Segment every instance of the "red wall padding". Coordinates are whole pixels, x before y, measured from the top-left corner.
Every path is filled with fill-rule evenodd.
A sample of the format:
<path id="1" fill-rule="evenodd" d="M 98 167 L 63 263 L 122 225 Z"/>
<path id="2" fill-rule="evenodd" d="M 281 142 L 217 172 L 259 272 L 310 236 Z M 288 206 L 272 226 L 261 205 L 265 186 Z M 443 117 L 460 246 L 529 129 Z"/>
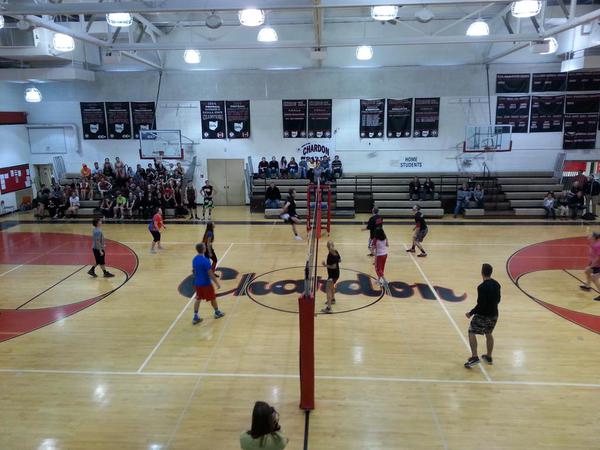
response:
<path id="1" fill-rule="evenodd" d="M 5 125 L 26 124 L 27 122 L 27 114 L 24 112 L 0 112 L 0 125 Z"/>

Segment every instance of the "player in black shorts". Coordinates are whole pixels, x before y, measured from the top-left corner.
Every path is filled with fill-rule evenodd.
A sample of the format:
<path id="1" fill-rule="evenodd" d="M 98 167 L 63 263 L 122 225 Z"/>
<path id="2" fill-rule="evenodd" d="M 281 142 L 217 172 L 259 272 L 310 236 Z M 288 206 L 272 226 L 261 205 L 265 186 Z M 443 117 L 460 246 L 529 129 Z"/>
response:
<path id="1" fill-rule="evenodd" d="M 297 215 L 295 199 L 296 192 L 295 189 L 290 189 L 289 194 L 286 200 L 282 213 L 280 217 L 284 220 L 284 222 L 292 225 L 292 229 L 296 240 L 302 240 L 302 238 L 298 233 L 296 228 L 296 224 L 301 224 L 301 221 Z"/>
<path id="2" fill-rule="evenodd" d="M 383 218 L 379 214 L 379 207 L 373 207 L 372 211 L 372 215 L 369 220 L 365 228 L 362 229 L 362 231 L 368 230 L 369 232 L 368 249 L 369 247 L 370 252 L 367 256 L 374 256 L 371 251 L 372 245 L 372 241 L 374 238 L 375 229 L 379 228 L 383 228 Z"/>
<path id="3" fill-rule="evenodd" d="M 209 180 L 206 180 L 205 185 L 202 187 L 201 192 L 204 198 L 203 205 L 203 216 L 202 220 L 206 220 L 206 210 L 208 210 L 208 220 L 211 221 L 211 213 L 214 206 L 213 200 L 214 190 L 213 186 L 210 184 Z"/>
<path id="4" fill-rule="evenodd" d="M 331 305 L 336 303 L 335 296 L 335 285 L 339 278 L 340 274 L 339 263 L 341 262 L 341 258 L 334 246 L 334 242 L 330 240 L 327 243 L 328 252 L 327 260 L 322 262 L 322 265 L 327 268 L 328 275 L 326 287 L 326 292 L 327 298 L 326 307 L 320 311 L 329 315 L 332 312 Z"/>
<path id="5" fill-rule="evenodd" d="M 413 207 L 415 223 L 412 245 L 410 249 L 406 250 L 408 252 L 415 253 L 415 245 L 422 252 L 416 256 L 421 257 L 426 257 L 427 254 L 421 244 L 426 236 L 428 232 L 428 228 L 425 220 L 422 214 L 418 205 L 414 205 Z"/>

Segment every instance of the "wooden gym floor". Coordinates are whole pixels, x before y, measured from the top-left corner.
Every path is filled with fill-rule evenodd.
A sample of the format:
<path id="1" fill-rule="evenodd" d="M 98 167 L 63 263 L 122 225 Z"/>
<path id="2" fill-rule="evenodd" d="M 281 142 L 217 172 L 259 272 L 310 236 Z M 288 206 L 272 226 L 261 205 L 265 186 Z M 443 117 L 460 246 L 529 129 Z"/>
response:
<path id="1" fill-rule="evenodd" d="M 220 257 L 222 319 L 213 319 L 206 304 L 201 305 L 202 323 L 193 327 L 188 275 L 195 245 L 203 233 L 203 225 L 170 225 L 163 235 L 165 251 L 151 255 L 146 224 L 105 224 L 104 231 L 111 243 L 106 259 L 117 276 L 110 280 L 88 277 L 90 224 L 84 223 L 18 223 L 19 216 L 9 216 L 0 225 L 0 359 L 0 450 L 117 449 L 237 449 L 239 433 L 249 427 L 254 400 L 267 400 L 280 411 L 283 431 L 290 439 L 289 449 L 303 449 L 306 417 L 299 409 L 297 288 L 306 254 L 306 242 L 294 242 L 289 227 L 272 221 L 261 224 L 217 224 L 215 247 Z M 383 294 L 372 282 L 373 268 L 366 254 L 366 235 L 359 224 L 335 224 L 331 235 L 342 256 L 342 272 L 334 315 L 316 317 L 316 410 L 309 415 L 308 449 L 599 449 L 600 393 L 600 302 L 578 288 L 587 253 L 584 226 L 488 225 L 473 223 L 459 227 L 432 223 L 425 244 L 430 256 L 417 259 L 404 252 L 413 228 L 409 224 L 385 226 L 392 247 L 385 274 L 391 288 Z M 468 356 L 465 313 L 474 305 L 481 263 L 490 262 L 503 289 L 493 366 L 462 368 Z M 214 219 L 249 220 L 248 213 L 216 209 Z M 317 309 L 323 306 L 325 294 L 319 293 Z M 325 256 L 324 241 L 319 250 Z"/>

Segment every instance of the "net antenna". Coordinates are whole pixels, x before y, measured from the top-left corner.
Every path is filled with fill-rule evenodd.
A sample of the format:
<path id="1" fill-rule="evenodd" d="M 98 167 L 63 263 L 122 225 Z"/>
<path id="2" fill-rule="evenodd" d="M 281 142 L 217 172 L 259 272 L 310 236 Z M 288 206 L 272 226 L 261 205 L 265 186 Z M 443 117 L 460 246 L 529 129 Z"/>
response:
<path id="1" fill-rule="evenodd" d="M 319 287 L 318 266 L 318 255 L 319 241 L 321 237 L 322 213 L 322 188 L 318 179 L 316 184 L 310 184 L 308 191 L 307 214 L 307 223 L 313 223 L 308 228 L 307 255 L 304 270 L 304 279 L 303 294 L 298 298 L 299 308 L 299 331 L 300 335 L 299 344 L 300 399 L 299 407 L 304 410 L 313 410 L 315 406 L 315 372 L 314 339 L 315 297 Z M 311 192 L 314 192 L 315 207 L 310 208 L 310 202 Z"/>

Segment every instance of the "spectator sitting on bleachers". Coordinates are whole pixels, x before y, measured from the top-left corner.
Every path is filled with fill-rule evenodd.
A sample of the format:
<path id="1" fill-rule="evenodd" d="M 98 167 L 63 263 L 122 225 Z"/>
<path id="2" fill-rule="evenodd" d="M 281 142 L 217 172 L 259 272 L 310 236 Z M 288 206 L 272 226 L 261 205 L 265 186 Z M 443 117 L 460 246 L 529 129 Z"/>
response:
<path id="1" fill-rule="evenodd" d="M 329 158 L 326 156 L 324 156 L 321 161 L 322 177 L 326 183 L 327 182 L 330 181 L 331 177 L 330 162 Z"/>
<path id="2" fill-rule="evenodd" d="M 563 190 L 561 195 L 559 195 L 556 203 L 557 205 L 559 215 L 561 218 L 565 217 L 566 219 L 569 214 L 568 201 L 568 197 L 570 193 L 569 191 L 565 190 Z"/>
<path id="3" fill-rule="evenodd" d="M 314 158 L 312 157 L 311 157 L 307 159 L 307 177 L 309 180 L 313 180 L 314 172 L 314 170 L 316 166 L 316 162 Z"/>
<path id="4" fill-rule="evenodd" d="M 114 169 L 117 180 L 122 180 L 126 179 L 127 176 L 125 164 L 121 161 L 119 157 L 116 157 L 115 160 Z"/>
<path id="5" fill-rule="evenodd" d="M 574 181 L 571 186 L 570 192 L 574 195 L 576 195 L 578 191 L 583 191 L 582 185 L 581 185 L 579 181 Z"/>
<path id="6" fill-rule="evenodd" d="M 457 193 L 456 204 L 454 212 L 454 218 L 456 218 L 458 214 L 464 212 L 466 204 L 470 195 L 470 192 L 468 188 L 467 183 L 463 183 L 461 187 L 458 188 Z"/>
<path id="7" fill-rule="evenodd" d="M 112 185 L 108 181 L 106 178 L 101 178 L 97 185 L 97 186 L 100 196 L 103 197 L 107 194 L 112 190 Z"/>
<path id="8" fill-rule="evenodd" d="M 42 184 L 37 196 L 35 200 L 36 212 L 35 214 L 37 218 L 43 219 L 46 210 L 49 202 L 50 192 L 48 188 L 43 184 Z"/>
<path id="9" fill-rule="evenodd" d="M 259 176 L 263 176 L 265 178 L 269 176 L 269 164 L 264 156 L 262 158 L 258 165 L 258 172 Z"/>
<path id="10" fill-rule="evenodd" d="M 299 165 L 299 174 L 300 178 L 304 179 L 307 178 L 308 170 L 308 163 L 306 157 L 302 156 Z"/>
<path id="11" fill-rule="evenodd" d="M 291 156 L 290 162 L 289 162 L 287 167 L 289 176 L 292 178 L 296 178 L 298 173 L 298 168 L 299 170 L 298 164 L 293 156 L 292 158 Z"/>
<path id="12" fill-rule="evenodd" d="M 183 179 L 185 175 L 185 171 L 180 162 L 177 162 L 175 169 L 175 178 L 183 180 Z"/>
<path id="13" fill-rule="evenodd" d="M 338 178 L 342 177 L 343 173 L 342 163 L 339 157 L 339 155 L 335 155 L 334 159 L 331 164 L 332 168 L 332 173 L 334 178 Z"/>
<path id="14" fill-rule="evenodd" d="M 91 177 L 92 173 L 91 169 L 84 163 L 82 166 L 81 171 L 80 169 L 81 178 L 86 178 Z"/>
<path id="15" fill-rule="evenodd" d="M 586 206 L 588 207 L 588 211 L 592 213 L 596 217 L 597 206 L 600 199 L 600 182 L 590 175 L 587 185 L 585 193 L 586 193 Z"/>
<path id="16" fill-rule="evenodd" d="M 54 219 L 58 218 L 59 216 L 60 207 L 62 203 L 62 199 L 59 197 L 55 197 L 53 196 L 49 198 L 48 209 L 50 217 Z"/>
<path id="17" fill-rule="evenodd" d="M 569 198 L 569 209 L 571 214 L 571 218 L 574 219 L 576 218 L 579 211 L 583 212 L 586 208 L 585 207 L 585 201 L 583 191 L 577 191 L 576 195 L 571 195 Z"/>
<path id="18" fill-rule="evenodd" d="M 103 199 L 100 206 L 100 210 L 103 217 L 108 219 L 113 217 L 113 203 L 112 198 L 108 195 L 104 195 Z"/>
<path id="19" fill-rule="evenodd" d="M 135 191 L 129 191 L 129 193 L 126 204 L 124 209 L 127 213 L 128 218 L 131 219 L 133 218 L 133 213 L 138 211 L 139 207 L 139 203 L 138 198 L 134 192 Z"/>
<path id="20" fill-rule="evenodd" d="M 481 186 L 480 184 L 477 184 L 472 192 L 472 198 L 476 204 L 477 209 L 478 208 L 483 208 L 484 206 L 484 191 Z"/>
<path id="21" fill-rule="evenodd" d="M 123 219 L 124 217 L 124 213 L 127 202 L 127 198 L 119 191 L 115 200 L 114 207 L 114 213 L 115 219 Z"/>
<path id="22" fill-rule="evenodd" d="M 282 155 L 280 162 L 280 167 L 279 165 L 280 172 L 280 176 L 283 178 L 288 178 L 288 167 L 287 160 L 284 155 L 283 157 Z"/>
<path id="23" fill-rule="evenodd" d="M 556 219 L 556 213 L 555 208 L 556 200 L 553 192 L 549 191 L 546 195 L 543 201 L 543 206 L 546 212 L 545 218 L 549 218 L 551 215 L 553 219 Z"/>
<path id="24" fill-rule="evenodd" d="M 414 177 L 412 181 L 409 184 L 409 196 L 410 200 L 419 200 L 421 195 L 421 185 L 420 181 L 418 177 Z"/>
<path id="25" fill-rule="evenodd" d="M 271 161 L 269 163 L 269 176 L 272 178 L 278 178 L 279 176 L 279 164 L 275 156 L 273 156 Z"/>
<path id="26" fill-rule="evenodd" d="M 80 206 L 80 201 L 76 191 L 74 190 L 73 189 L 69 198 L 69 207 L 67 210 L 67 216 L 73 218 L 77 217 L 79 208 Z"/>
<path id="27" fill-rule="evenodd" d="M 281 194 L 279 188 L 274 184 L 276 183 L 271 182 L 265 193 L 265 207 L 268 209 L 276 209 L 280 208 Z"/>
<path id="28" fill-rule="evenodd" d="M 105 158 L 105 160 L 103 166 L 102 173 L 105 177 L 109 177 L 109 178 L 114 176 L 114 173 L 112 165 L 110 162 L 109 158 Z"/>
<path id="29" fill-rule="evenodd" d="M 101 169 L 98 162 L 94 162 L 94 167 L 92 170 L 92 175 L 95 179 L 96 178 L 102 174 L 102 167 Z"/>
<path id="30" fill-rule="evenodd" d="M 422 194 L 422 199 L 427 200 L 434 200 L 435 185 L 433 181 L 428 177 L 424 183 L 423 185 Z"/>
<path id="31" fill-rule="evenodd" d="M 321 162 L 317 159 L 315 162 L 315 167 L 313 170 L 313 176 L 310 180 L 314 183 L 317 183 L 317 180 L 321 180 L 321 179 L 323 175 L 323 170 L 321 166 Z"/>

